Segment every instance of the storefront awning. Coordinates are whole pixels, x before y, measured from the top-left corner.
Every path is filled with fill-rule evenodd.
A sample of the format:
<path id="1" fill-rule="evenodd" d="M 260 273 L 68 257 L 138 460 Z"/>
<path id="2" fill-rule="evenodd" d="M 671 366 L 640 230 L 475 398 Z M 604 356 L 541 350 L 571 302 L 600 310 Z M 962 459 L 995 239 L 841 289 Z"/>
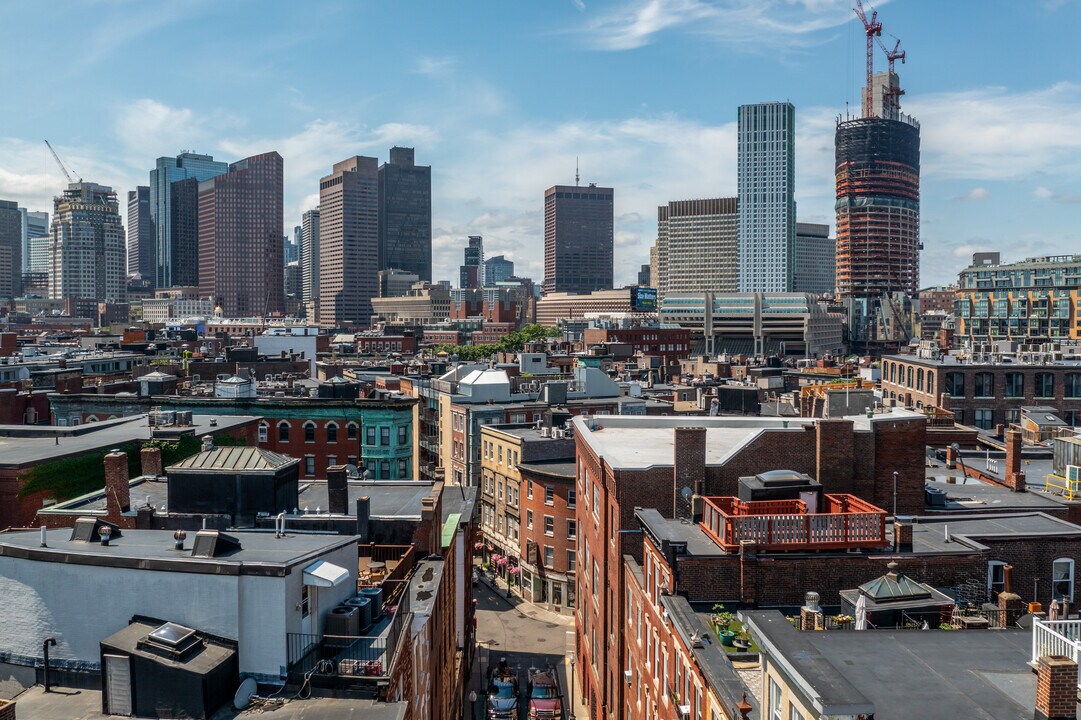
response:
<path id="1" fill-rule="evenodd" d="M 303 581 L 305 585 L 319 587 L 333 587 L 341 584 L 349 578 L 349 574 L 346 569 L 326 561 L 320 560 L 306 567 L 303 572 Z"/>

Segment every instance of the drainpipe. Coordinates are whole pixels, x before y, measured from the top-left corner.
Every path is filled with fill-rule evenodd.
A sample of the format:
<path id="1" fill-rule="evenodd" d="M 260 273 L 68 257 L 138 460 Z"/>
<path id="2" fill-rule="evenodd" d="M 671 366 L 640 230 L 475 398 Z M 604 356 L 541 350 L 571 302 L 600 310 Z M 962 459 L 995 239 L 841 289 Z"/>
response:
<path id="1" fill-rule="evenodd" d="M 56 640 L 52 637 L 47 637 L 43 642 L 44 664 L 44 692 L 46 693 L 50 692 L 50 652 L 49 648 L 56 645 Z"/>

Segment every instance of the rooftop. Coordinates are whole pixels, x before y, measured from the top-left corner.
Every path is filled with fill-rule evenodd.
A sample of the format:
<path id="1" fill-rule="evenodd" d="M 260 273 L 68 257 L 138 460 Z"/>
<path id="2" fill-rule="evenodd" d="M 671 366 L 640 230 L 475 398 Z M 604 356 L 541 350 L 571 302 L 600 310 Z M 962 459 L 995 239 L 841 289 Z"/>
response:
<path id="1" fill-rule="evenodd" d="M 862 632 L 799 632 L 777 611 L 745 611 L 740 614 L 761 649 L 788 680 L 788 686 L 821 715 L 872 715 L 880 720 L 954 720 L 958 718 L 1013 719 L 1031 716 L 1035 707 L 1036 677 L 1028 665 L 1031 651 L 1031 634 L 1017 629 L 991 632 L 898 632 L 869 630 Z M 913 702 L 913 698 L 926 698 L 929 702 Z"/>
<path id="2" fill-rule="evenodd" d="M 167 468 L 166 472 L 177 470 L 221 471 L 231 472 L 244 471 L 274 471 L 285 466 L 299 463 L 298 459 L 281 454 L 254 447 L 229 446 L 201 452 L 191 456 Z"/>
<path id="3" fill-rule="evenodd" d="M 969 553 L 974 548 L 982 548 L 981 539 L 1002 538 L 1007 537 L 1012 539 L 1070 537 L 1081 536 L 1081 527 L 1038 511 L 995 515 L 957 515 L 913 518 L 913 552 L 918 554 Z"/>

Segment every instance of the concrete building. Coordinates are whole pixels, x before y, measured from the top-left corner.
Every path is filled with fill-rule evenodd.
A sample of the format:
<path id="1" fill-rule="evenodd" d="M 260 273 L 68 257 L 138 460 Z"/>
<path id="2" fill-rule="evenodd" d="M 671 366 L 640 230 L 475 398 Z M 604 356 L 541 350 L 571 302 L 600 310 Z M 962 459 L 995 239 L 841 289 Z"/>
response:
<path id="1" fill-rule="evenodd" d="M 584 293 L 612 289 L 614 272 L 614 190 L 590 183 L 587 187 L 573 186 L 553 186 L 545 191 L 544 202 L 545 229 L 544 234 L 545 273 L 542 287 L 543 293 Z"/>
<path id="2" fill-rule="evenodd" d="M 47 234 L 43 236 L 30 237 L 28 241 L 29 253 L 28 257 L 29 259 L 28 272 L 32 274 L 46 274 L 46 281 L 50 267 L 51 245 L 51 237 Z"/>
<path id="3" fill-rule="evenodd" d="M 54 199 L 49 276 L 49 297 L 55 299 L 80 298 L 94 298 L 100 301 L 122 302 L 126 300 L 127 283 L 125 237 L 116 196 L 111 188 L 88 182 L 71 183 L 63 194 Z"/>
<path id="4" fill-rule="evenodd" d="M 484 283 L 484 287 L 492 287 L 514 276 L 514 262 L 506 259 L 504 255 L 498 255 L 484 260 L 484 268 L 483 273 Z"/>
<path id="5" fill-rule="evenodd" d="M 441 322 L 449 318 L 450 308 L 450 292 L 444 285 L 419 282 L 413 284 L 405 295 L 397 297 L 381 297 L 372 299 L 373 313 L 373 320 L 396 325 L 416 325 L 421 326 Z"/>
<path id="6" fill-rule="evenodd" d="M 22 220 L 22 244 L 23 274 L 34 273 L 42 273 L 47 271 L 47 256 L 41 256 L 40 261 L 35 264 L 35 258 L 31 248 L 31 239 L 47 238 L 49 234 L 49 216 L 48 212 L 30 211 L 24 208 L 19 208 Z M 43 244 L 39 241 L 38 245 Z"/>
<path id="7" fill-rule="evenodd" d="M 469 236 L 467 245 L 464 249 L 464 261 L 459 270 L 459 288 L 478 288 L 484 286 L 484 259 L 483 240 L 482 236 Z"/>
<path id="8" fill-rule="evenodd" d="M 302 283 L 301 270 L 299 261 L 294 261 L 286 264 L 283 270 L 283 280 L 285 297 L 293 301 L 299 301 L 301 296 L 302 288 Z"/>
<path id="9" fill-rule="evenodd" d="M 154 235 L 156 269 L 154 275 L 155 287 L 185 286 L 198 284 L 198 199 L 192 187 L 174 202 L 173 183 L 191 178 L 196 184 L 227 172 L 230 168 L 226 162 L 214 161 L 212 156 L 193 153 L 182 153 L 175 157 L 159 157 L 150 173 L 149 209 Z M 174 238 L 174 225 L 181 221 L 187 230 L 182 238 Z"/>
<path id="10" fill-rule="evenodd" d="M 231 164 L 228 172 L 198 184 L 199 287 L 202 295 L 210 298 L 230 317 L 261 316 L 284 312 L 282 247 L 283 159 L 276 151 L 250 157 Z"/>
<path id="11" fill-rule="evenodd" d="M 214 307 L 213 302 L 208 299 L 157 297 L 144 299 L 140 303 L 143 321 L 154 325 L 161 324 L 167 324 L 174 320 L 180 320 L 195 317 L 208 317 L 213 314 Z"/>
<path id="12" fill-rule="evenodd" d="M 379 209 L 378 214 L 379 270 L 394 268 L 416 274 L 420 280 L 432 281 L 432 267 L 431 166 L 416 166 L 414 148 L 394 147 L 390 149 L 388 162 L 380 166 L 378 172 Z"/>
<path id="13" fill-rule="evenodd" d="M 842 352 L 844 347 L 842 316 L 825 311 L 812 295 L 801 293 L 697 293 L 666 296 L 658 313 L 662 323 L 678 325 L 702 333 L 707 354 L 726 353 L 758 355 L 773 354 L 812 356 Z"/>
<path id="14" fill-rule="evenodd" d="M 796 210 L 794 196 L 795 132 L 795 107 L 786 101 L 740 106 L 738 112 L 738 200 L 739 292 L 789 292 L 793 290 L 794 249 L 796 226 Z"/>
<path id="15" fill-rule="evenodd" d="M 638 274 L 638 285 L 641 287 L 652 287 L 651 280 L 651 264 L 642 264 Z M 653 254 L 651 248 L 651 255 Z"/>
<path id="16" fill-rule="evenodd" d="M 23 254 L 22 231 L 22 215 L 17 203 L 13 201 L 0 201 L 0 298 L 14 298 L 22 295 Z"/>
<path id="17" fill-rule="evenodd" d="M 371 157 L 355 156 L 334 164 L 331 174 L 320 179 L 319 284 L 318 322 L 321 327 L 364 329 L 370 325 L 372 313 L 372 299 L 378 295 L 379 221 L 379 178 L 378 161 Z"/>
<path id="18" fill-rule="evenodd" d="M 317 320 L 317 306 L 319 291 L 319 239 L 320 211 L 318 207 L 304 213 L 303 218 L 300 253 L 301 273 L 301 299 L 304 305 L 306 317 L 312 320 Z"/>
<path id="19" fill-rule="evenodd" d="M 835 264 L 836 240 L 829 235 L 829 226 L 824 224 L 796 223 L 796 230 L 793 290 L 817 295 L 832 294 L 835 290 Z"/>
<path id="20" fill-rule="evenodd" d="M 700 200 L 673 201 L 658 208 L 658 227 L 656 245 L 657 276 L 653 278 L 660 300 L 668 293 L 703 292 L 736 292 L 739 284 L 738 198 L 716 198 Z"/>
<path id="21" fill-rule="evenodd" d="M 419 275 L 401 270 L 392 268 L 384 270 L 380 270 L 378 275 L 379 289 L 378 298 L 385 298 L 405 296 L 414 285 L 420 282 Z"/>
<path id="22" fill-rule="evenodd" d="M 561 320 L 584 317 L 591 314 L 628 314 L 635 311 L 632 296 L 633 288 L 620 288 L 622 289 L 602 290 L 579 294 L 563 292 L 545 293 L 536 302 L 536 323 L 547 326 L 557 326 Z"/>
<path id="23" fill-rule="evenodd" d="M 141 278 L 153 278 L 155 270 L 153 226 L 150 216 L 149 186 L 139 186 L 134 190 L 127 193 L 127 273 L 129 277 L 137 275 Z"/>

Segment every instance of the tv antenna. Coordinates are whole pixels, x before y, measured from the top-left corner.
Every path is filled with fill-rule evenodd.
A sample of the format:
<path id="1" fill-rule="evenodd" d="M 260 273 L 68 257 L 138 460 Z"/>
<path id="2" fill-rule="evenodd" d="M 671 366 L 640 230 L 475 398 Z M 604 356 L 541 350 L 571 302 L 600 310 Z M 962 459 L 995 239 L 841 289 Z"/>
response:
<path id="1" fill-rule="evenodd" d="M 579 159 L 576 155 L 576 169 L 575 178 L 576 188 L 580 183 L 579 164 Z"/>

